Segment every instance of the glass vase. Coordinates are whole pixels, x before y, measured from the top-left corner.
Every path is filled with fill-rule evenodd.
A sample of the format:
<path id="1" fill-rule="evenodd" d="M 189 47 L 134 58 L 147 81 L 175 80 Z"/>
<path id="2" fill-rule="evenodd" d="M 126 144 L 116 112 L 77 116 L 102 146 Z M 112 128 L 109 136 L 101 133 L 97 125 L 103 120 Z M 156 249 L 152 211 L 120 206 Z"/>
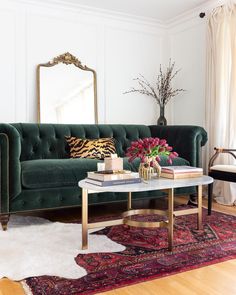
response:
<path id="1" fill-rule="evenodd" d="M 164 105 L 160 105 L 160 115 L 157 122 L 157 125 L 163 125 L 161 126 L 166 125 L 167 125 L 167 121 L 165 117 L 165 107 Z"/>
<path id="2" fill-rule="evenodd" d="M 145 162 L 141 162 L 139 168 L 139 174 L 140 178 L 144 179 L 145 180 L 149 180 L 152 178 L 159 178 L 161 174 L 161 167 L 157 161 L 156 161 L 155 157 L 146 157 L 144 161 Z"/>

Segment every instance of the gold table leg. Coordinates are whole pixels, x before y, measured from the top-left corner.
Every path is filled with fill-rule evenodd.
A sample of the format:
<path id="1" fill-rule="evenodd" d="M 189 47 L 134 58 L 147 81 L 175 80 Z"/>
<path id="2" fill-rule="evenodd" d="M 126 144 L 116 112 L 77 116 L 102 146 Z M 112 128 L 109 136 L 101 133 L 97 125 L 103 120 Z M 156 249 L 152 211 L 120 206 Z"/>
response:
<path id="1" fill-rule="evenodd" d="M 132 193 L 130 192 L 128 192 L 128 200 L 127 209 L 130 210 L 132 209 Z"/>
<path id="2" fill-rule="evenodd" d="M 88 190 L 83 188 L 82 191 L 82 248 L 83 250 L 88 248 Z"/>
<path id="3" fill-rule="evenodd" d="M 168 247 L 169 251 L 172 251 L 173 247 L 173 235 L 174 217 L 174 191 L 173 189 L 169 189 L 168 192 Z"/>
<path id="4" fill-rule="evenodd" d="M 198 188 L 198 230 L 201 230 L 203 228 L 202 225 L 202 185 L 199 185 Z"/>

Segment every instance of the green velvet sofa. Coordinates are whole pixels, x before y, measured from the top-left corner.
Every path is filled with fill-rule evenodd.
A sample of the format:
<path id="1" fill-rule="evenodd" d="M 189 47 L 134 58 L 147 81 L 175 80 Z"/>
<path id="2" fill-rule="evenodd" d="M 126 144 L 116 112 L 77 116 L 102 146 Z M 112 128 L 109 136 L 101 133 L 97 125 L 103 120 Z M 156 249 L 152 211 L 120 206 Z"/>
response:
<path id="1" fill-rule="evenodd" d="M 81 205 L 81 190 L 78 186 L 78 181 L 86 177 L 86 172 L 96 170 L 98 160 L 90 159 L 70 159 L 68 146 L 65 140 L 65 136 L 73 136 L 92 139 L 106 137 L 112 137 L 116 139 L 116 147 L 118 155 L 124 158 L 124 168 L 137 171 L 139 164 L 137 160 L 130 164 L 124 156 L 126 149 L 130 145 L 131 141 L 147 137 L 157 137 L 167 139 L 169 145 L 173 146 L 175 151 L 179 153 L 179 157 L 174 160 L 174 165 L 185 165 L 200 166 L 200 161 L 201 147 L 207 142 L 207 134 L 203 128 L 195 126 L 160 126 L 130 125 L 85 125 L 16 123 L 14 124 L 0 124 L 0 160 L 1 172 L 0 176 L 1 180 L 0 195 L 0 221 L 5 230 L 11 213 L 39 210 L 64 208 Z M 89 204 L 105 203 L 126 200 L 127 196 L 124 194 L 104 193 L 91 196 L 89 200 Z M 134 194 L 133 198 L 153 198 L 161 195 L 159 191 L 139 193 Z M 183 189 L 176 192 L 188 194 L 192 191 Z M 167 165 L 166 159 L 162 159 L 161 165 Z"/>

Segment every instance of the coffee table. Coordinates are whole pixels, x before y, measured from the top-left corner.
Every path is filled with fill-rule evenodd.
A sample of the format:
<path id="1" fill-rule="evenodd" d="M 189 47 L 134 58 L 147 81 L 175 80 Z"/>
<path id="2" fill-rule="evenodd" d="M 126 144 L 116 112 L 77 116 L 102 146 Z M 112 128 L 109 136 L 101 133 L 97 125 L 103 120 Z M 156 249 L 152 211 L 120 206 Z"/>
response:
<path id="1" fill-rule="evenodd" d="M 213 177 L 205 176 L 195 178 L 177 179 L 174 180 L 165 178 L 153 179 L 134 184 L 116 185 L 112 186 L 102 187 L 90 184 L 83 180 L 79 181 L 79 185 L 82 189 L 82 249 L 88 249 L 88 229 L 125 224 L 132 226 L 147 227 L 164 227 L 168 228 L 168 248 L 171 252 L 173 248 L 173 235 L 174 217 L 178 216 L 198 213 L 197 224 L 197 228 L 202 230 L 202 186 L 207 185 L 213 182 Z M 88 223 L 88 198 L 89 194 L 98 193 L 102 192 L 128 192 L 127 203 L 128 211 L 124 212 L 121 219 L 112 220 L 92 223 Z M 153 190 L 165 190 L 168 194 L 168 210 L 164 211 L 155 209 L 144 209 L 132 210 L 131 206 L 132 200 L 132 192 L 152 191 Z M 198 186 L 198 207 L 182 210 L 174 211 L 174 188 L 190 187 L 193 186 Z M 131 219 L 131 216 L 137 214 L 156 214 L 169 217 L 167 221 L 153 222 L 139 222 Z"/>

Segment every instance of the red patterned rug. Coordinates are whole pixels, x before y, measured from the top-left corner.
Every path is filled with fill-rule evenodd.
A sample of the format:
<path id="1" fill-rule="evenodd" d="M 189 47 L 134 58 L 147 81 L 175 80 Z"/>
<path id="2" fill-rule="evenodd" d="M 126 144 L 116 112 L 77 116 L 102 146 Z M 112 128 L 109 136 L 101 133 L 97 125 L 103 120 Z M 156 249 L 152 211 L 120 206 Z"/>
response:
<path id="1" fill-rule="evenodd" d="M 124 225 L 110 227 L 99 231 L 99 234 L 105 234 L 111 239 L 126 246 L 126 250 L 118 253 L 86 254 L 76 256 L 76 262 L 87 270 L 88 274 L 83 278 L 76 280 L 69 280 L 64 278 L 43 276 L 39 277 L 28 278 L 26 282 L 34 295 L 68 295 L 93 294 L 136 283 L 165 276 L 216 263 L 231 259 L 236 258 L 236 217 L 216 212 L 213 212 L 211 216 L 207 216 L 207 210 L 204 209 L 203 216 L 204 229 L 200 231 L 196 230 L 197 219 L 196 215 L 180 216 L 175 218 L 174 237 L 174 248 L 172 253 L 167 250 L 167 229 L 163 228 L 157 229 L 148 229 L 134 228 Z M 148 217 L 139 216 L 140 220 Z M 154 221 L 154 216 L 150 218 Z"/>

